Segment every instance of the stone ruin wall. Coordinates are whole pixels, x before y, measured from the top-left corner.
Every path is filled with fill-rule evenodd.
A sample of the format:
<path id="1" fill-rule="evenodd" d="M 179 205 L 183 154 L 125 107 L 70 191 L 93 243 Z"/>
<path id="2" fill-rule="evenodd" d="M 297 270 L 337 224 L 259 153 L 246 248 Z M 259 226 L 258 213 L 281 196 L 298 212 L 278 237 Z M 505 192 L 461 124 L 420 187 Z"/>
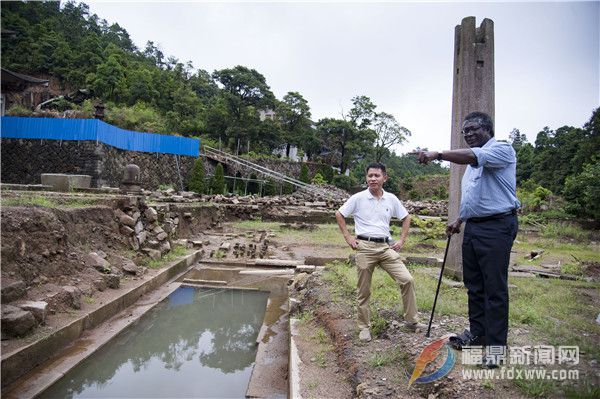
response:
<path id="1" fill-rule="evenodd" d="M 46 173 L 80 174 L 92 176 L 92 187 L 119 187 L 126 164 L 134 163 L 140 167 L 140 182 L 142 187 L 150 190 L 157 189 L 161 185 L 170 185 L 175 188 L 185 187 L 195 159 L 194 157 L 120 150 L 114 147 L 92 141 L 33 140 L 21 139 L 2 139 L 1 151 L 2 183 L 23 184 L 41 184 L 40 175 Z M 267 159 L 254 161 L 260 165 L 297 179 L 300 174 L 301 163 Z M 253 172 L 236 165 L 224 165 L 226 175 L 234 176 L 239 171 L 242 177 L 248 178 Z M 214 175 L 216 161 L 204 158 L 206 176 Z M 308 162 L 310 177 L 315 174 L 322 165 Z"/>

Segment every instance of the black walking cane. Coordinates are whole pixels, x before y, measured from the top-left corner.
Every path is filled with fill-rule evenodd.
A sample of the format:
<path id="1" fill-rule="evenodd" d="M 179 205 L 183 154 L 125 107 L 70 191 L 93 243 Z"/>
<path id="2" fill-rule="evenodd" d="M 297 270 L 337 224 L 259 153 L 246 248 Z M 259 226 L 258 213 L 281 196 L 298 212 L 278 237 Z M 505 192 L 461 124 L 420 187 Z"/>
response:
<path id="1" fill-rule="evenodd" d="M 435 297 L 432 309 L 430 318 L 427 332 L 425 336 L 430 338 L 430 333 L 432 322 L 434 315 L 436 305 L 439 292 L 443 274 L 446 261 L 450 242 L 451 236 L 452 235 L 448 236 L 443 262 L 441 268 L 437 287 L 435 295 Z"/>

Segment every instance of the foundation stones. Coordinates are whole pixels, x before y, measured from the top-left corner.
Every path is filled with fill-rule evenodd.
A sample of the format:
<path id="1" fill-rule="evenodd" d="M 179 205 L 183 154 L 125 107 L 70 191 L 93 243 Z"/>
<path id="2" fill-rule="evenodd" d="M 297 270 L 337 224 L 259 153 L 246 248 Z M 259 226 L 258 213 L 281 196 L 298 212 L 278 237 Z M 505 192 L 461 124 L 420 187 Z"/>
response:
<path id="1" fill-rule="evenodd" d="M 85 257 L 84 261 L 87 267 L 91 267 L 97 270 L 102 273 L 106 273 L 110 272 L 110 263 L 104 259 L 99 255 L 95 252 L 91 252 Z"/>
<path id="2" fill-rule="evenodd" d="M 11 336 L 21 336 L 25 335 L 33 329 L 36 325 L 36 320 L 32 313 L 15 306 L 9 305 L 2 305 L 1 319 L 2 329 L 2 340 Z"/>
<path id="3" fill-rule="evenodd" d="M 18 305 L 23 310 L 31 312 L 35 319 L 38 324 L 44 324 L 46 318 L 48 306 L 47 302 L 41 301 L 27 301 Z"/>
<path id="4" fill-rule="evenodd" d="M 121 266 L 123 272 L 131 274 L 136 275 L 140 273 L 140 269 L 132 260 L 126 259 Z"/>
<path id="5" fill-rule="evenodd" d="M 103 276 L 107 286 L 110 288 L 114 289 L 118 289 L 120 285 L 120 276 L 116 274 L 112 273 Z"/>
<path id="6" fill-rule="evenodd" d="M 136 237 L 139 245 L 143 245 L 147 239 L 148 235 L 149 234 L 145 231 L 141 231 Z"/>
<path id="7" fill-rule="evenodd" d="M 26 293 L 26 286 L 24 282 L 19 280 L 20 281 L 16 281 L 8 283 L 2 282 L 1 295 L 1 299 L 2 303 L 12 302 L 13 301 L 23 297 Z"/>
<path id="8" fill-rule="evenodd" d="M 152 223 L 158 220 L 158 215 L 157 211 L 153 208 L 149 207 L 144 211 L 144 215 L 149 223 Z"/>
<path id="9" fill-rule="evenodd" d="M 71 307 L 75 309 L 81 309 L 81 291 L 79 288 L 72 286 L 64 286 L 63 291 L 67 294 L 68 298 L 68 302 Z"/>
<path id="10" fill-rule="evenodd" d="M 130 216 L 124 213 L 122 214 L 121 214 L 119 218 L 119 222 L 123 225 L 127 226 L 131 228 L 135 227 L 136 223 L 134 219 Z"/>

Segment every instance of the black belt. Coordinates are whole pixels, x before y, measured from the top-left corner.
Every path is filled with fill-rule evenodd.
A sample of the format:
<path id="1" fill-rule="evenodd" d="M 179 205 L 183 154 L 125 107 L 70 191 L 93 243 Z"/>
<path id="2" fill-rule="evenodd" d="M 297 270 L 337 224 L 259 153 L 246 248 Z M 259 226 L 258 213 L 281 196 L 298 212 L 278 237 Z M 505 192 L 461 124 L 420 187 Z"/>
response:
<path id="1" fill-rule="evenodd" d="M 468 219 L 467 222 L 479 223 L 488 221 L 495 220 L 502 218 L 506 216 L 514 215 L 518 214 L 516 209 L 511 209 L 513 210 L 502 213 L 492 215 L 483 217 L 473 217 Z"/>
<path id="2" fill-rule="evenodd" d="M 387 243 L 389 240 L 389 238 L 385 237 L 371 237 L 359 235 L 358 234 L 356 238 L 361 240 L 374 242 L 381 243 Z"/>

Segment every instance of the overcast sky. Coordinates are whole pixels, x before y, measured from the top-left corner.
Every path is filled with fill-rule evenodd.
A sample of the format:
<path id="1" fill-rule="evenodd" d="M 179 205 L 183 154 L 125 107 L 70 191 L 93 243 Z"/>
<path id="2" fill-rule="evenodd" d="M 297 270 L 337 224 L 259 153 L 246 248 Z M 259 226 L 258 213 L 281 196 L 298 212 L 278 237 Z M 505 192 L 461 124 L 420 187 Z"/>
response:
<path id="1" fill-rule="evenodd" d="M 83 1 L 100 17 L 125 28 L 138 48 L 143 49 L 147 41 L 153 41 L 163 52 L 211 73 L 215 70 L 242 65 L 255 69 L 262 74 L 279 100 L 289 91 L 298 91 L 309 102 L 313 120 L 328 117 L 339 118 L 351 108 L 351 97 L 366 94 L 377 106 L 377 110 L 391 113 L 401 125 L 413 131 L 409 141 L 395 150 L 403 154 L 418 146 L 446 150 L 450 145 L 454 30 L 464 17 L 475 16 L 477 27 L 485 17 L 494 20 L 496 90 L 496 138 L 506 139 L 513 128 L 518 128 L 533 143 L 538 132 L 548 125 L 552 130 L 565 125 L 580 127 L 590 119 L 593 110 L 600 105 L 600 2 L 402 2 L 398 1 L 373 3 L 342 2 L 233 2 Z"/>

